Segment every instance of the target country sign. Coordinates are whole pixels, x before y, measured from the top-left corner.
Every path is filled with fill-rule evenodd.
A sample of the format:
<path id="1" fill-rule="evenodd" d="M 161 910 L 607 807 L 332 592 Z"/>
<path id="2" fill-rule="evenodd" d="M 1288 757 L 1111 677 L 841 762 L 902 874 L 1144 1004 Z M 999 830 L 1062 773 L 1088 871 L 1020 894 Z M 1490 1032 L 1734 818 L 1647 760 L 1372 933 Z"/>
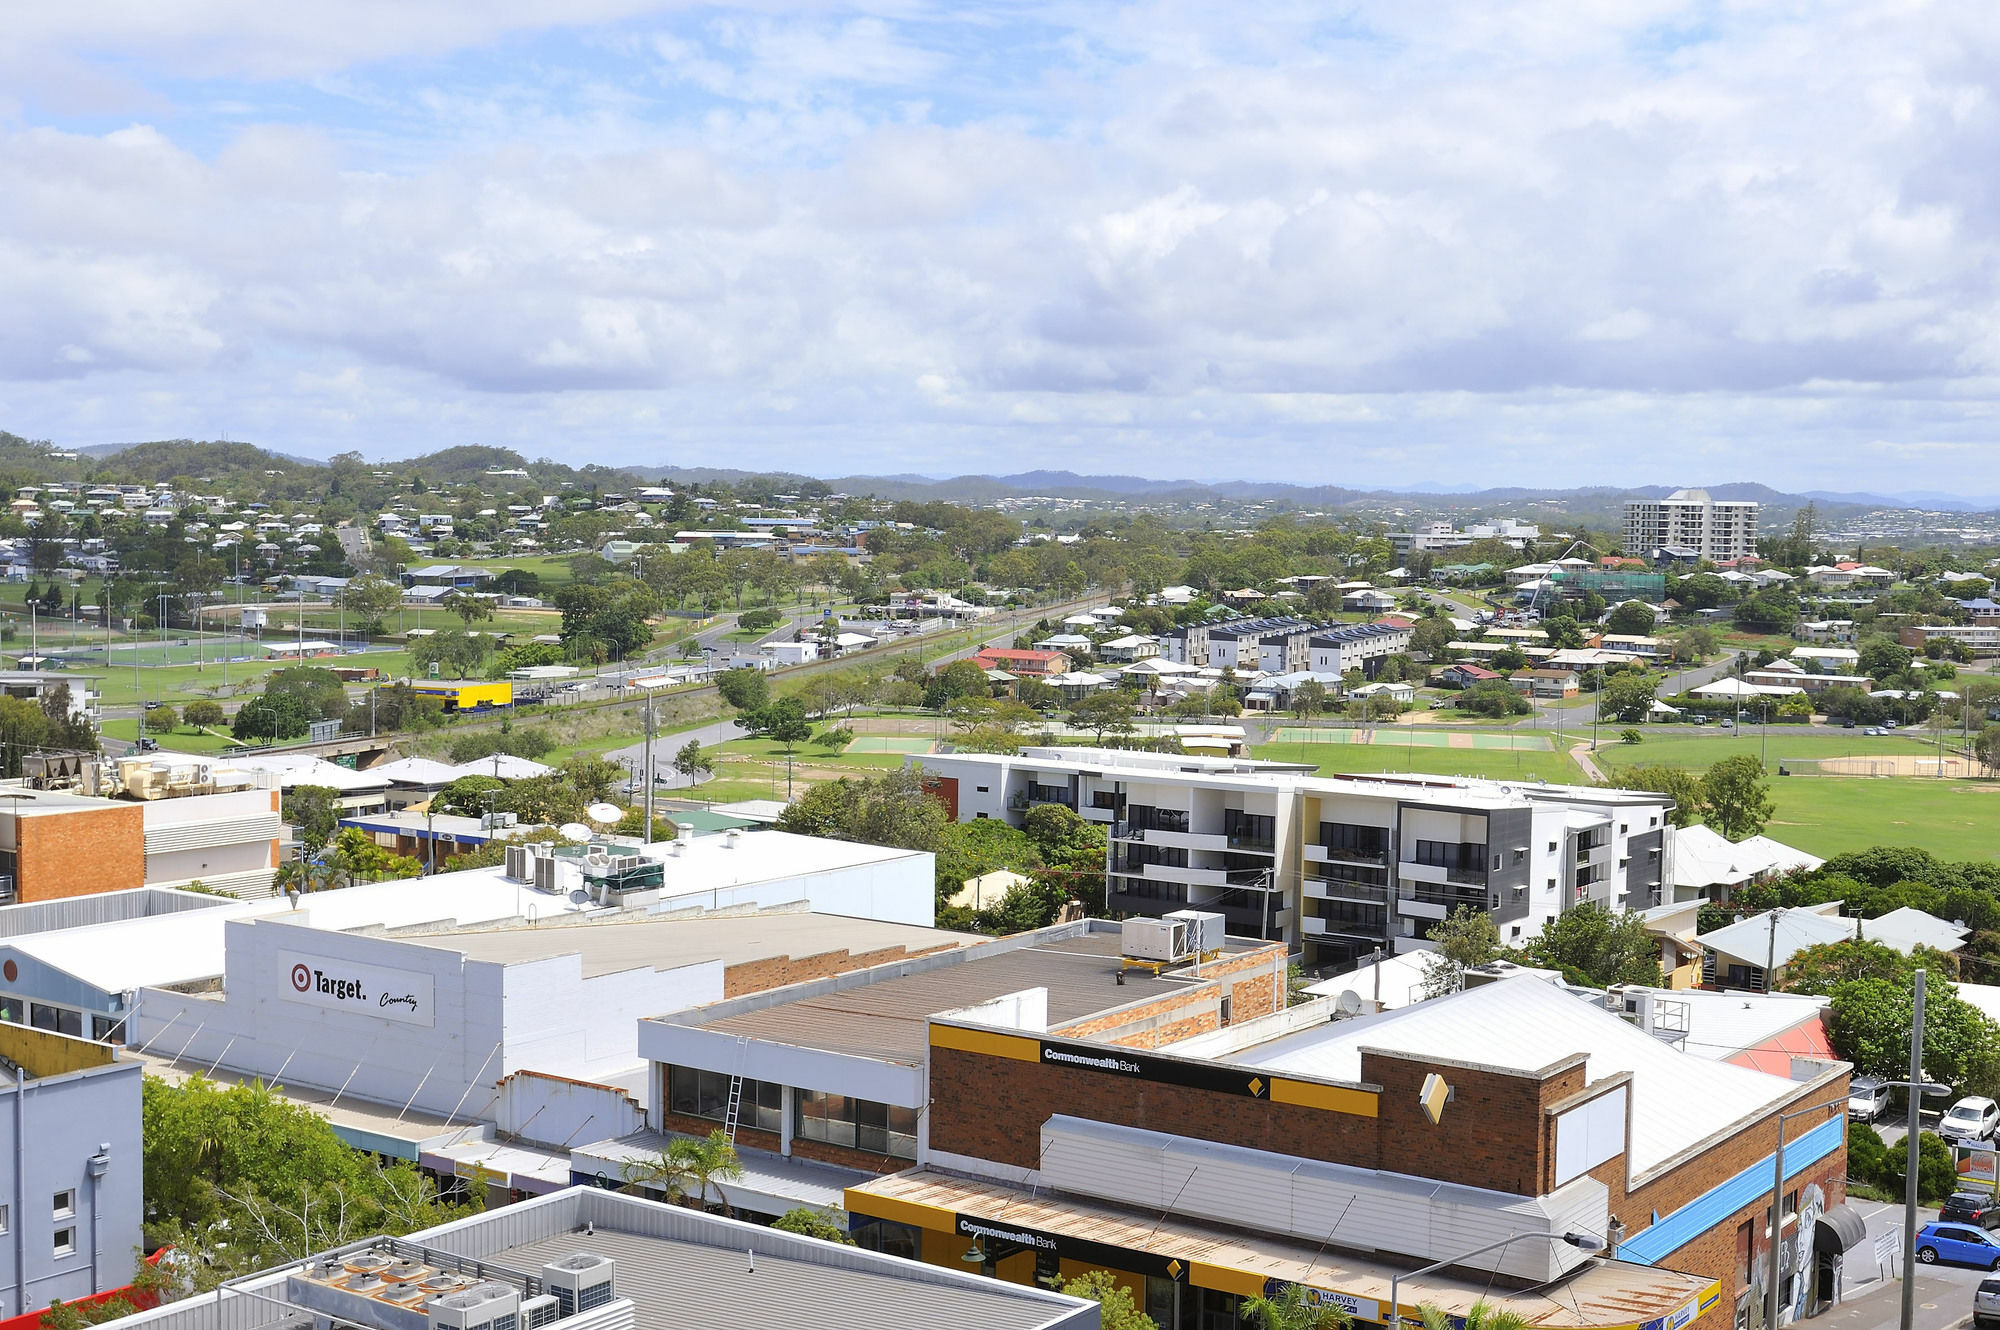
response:
<path id="1" fill-rule="evenodd" d="M 280 979 L 278 991 L 281 998 L 309 1005 L 427 1027 L 434 1026 L 433 982 L 431 975 L 291 952 L 278 952 Z"/>

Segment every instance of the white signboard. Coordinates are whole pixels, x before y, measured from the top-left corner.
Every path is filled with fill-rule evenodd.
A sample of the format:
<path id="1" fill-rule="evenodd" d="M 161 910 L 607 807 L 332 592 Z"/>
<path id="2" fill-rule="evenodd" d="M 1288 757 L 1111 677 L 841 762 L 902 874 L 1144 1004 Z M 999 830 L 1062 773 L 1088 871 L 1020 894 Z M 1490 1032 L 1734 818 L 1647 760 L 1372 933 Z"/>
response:
<path id="1" fill-rule="evenodd" d="M 435 1026 L 433 983 L 431 975 L 291 952 L 279 952 L 279 996 L 289 1000 L 325 1008 L 428 1027 Z"/>

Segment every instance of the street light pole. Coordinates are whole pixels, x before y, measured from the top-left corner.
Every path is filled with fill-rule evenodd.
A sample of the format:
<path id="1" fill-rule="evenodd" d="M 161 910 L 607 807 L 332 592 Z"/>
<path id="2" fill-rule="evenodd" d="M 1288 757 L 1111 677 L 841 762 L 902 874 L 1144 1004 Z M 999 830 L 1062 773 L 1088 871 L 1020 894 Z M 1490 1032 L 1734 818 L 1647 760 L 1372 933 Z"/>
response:
<path id="1" fill-rule="evenodd" d="M 1781 1259 L 1785 1173 L 1784 1164 L 1785 1153 L 1784 1124 L 1789 1119 L 1835 1108 L 1845 1111 L 1847 1099 L 1841 1098 L 1777 1114 L 1777 1137 L 1770 1214 L 1770 1233 L 1767 1266 L 1766 1309 L 1765 1330 L 1776 1330 L 1780 1323 Z M 1801 1244 L 1809 1240 L 1803 1229 L 1797 1237 Z"/>
<path id="2" fill-rule="evenodd" d="M 1458 1264 L 1473 1257 L 1497 1250 L 1522 1239 L 1566 1243 L 1590 1254 L 1605 1249 L 1605 1242 L 1589 1234 L 1571 1231 L 1561 1233 L 1517 1234 L 1443 1260 L 1437 1261 L 1408 1272 L 1398 1272 L 1392 1276 L 1388 1313 L 1384 1320 L 1385 1325 L 1392 1327 L 1410 1323 L 1402 1319 L 1399 1298 L 1399 1283 L 1406 1277 L 1416 1277 Z"/>

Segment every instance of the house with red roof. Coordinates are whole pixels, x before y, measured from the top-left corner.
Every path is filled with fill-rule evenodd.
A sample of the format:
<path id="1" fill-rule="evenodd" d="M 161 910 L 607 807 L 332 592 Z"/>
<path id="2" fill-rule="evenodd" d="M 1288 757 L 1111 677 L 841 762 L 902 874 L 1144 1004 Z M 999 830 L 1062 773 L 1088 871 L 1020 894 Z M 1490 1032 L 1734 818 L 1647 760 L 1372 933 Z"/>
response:
<path id="1" fill-rule="evenodd" d="M 970 659 L 982 669 L 1004 671 L 1017 677 L 1040 679 L 1069 672 L 1072 668 L 1071 659 L 1067 653 L 1059 650 L 1045 650 L 987 647 L 982 649 Z"/>

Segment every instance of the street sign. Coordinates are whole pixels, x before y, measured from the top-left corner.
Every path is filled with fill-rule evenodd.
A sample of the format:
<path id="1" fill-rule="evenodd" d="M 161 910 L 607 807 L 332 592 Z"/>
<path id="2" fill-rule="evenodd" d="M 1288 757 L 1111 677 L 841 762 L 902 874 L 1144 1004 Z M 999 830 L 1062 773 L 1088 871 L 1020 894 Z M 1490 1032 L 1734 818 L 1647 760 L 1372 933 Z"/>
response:
<path id="1" fill-rule="evenodd" d="M 1900 1249 L 1900 1234 L 1892 1229 L 1877 1236 L 1874 1243 L 1874 1251 L 1879 1271 L 1884 1278 L 1891 1277 Z"/>

